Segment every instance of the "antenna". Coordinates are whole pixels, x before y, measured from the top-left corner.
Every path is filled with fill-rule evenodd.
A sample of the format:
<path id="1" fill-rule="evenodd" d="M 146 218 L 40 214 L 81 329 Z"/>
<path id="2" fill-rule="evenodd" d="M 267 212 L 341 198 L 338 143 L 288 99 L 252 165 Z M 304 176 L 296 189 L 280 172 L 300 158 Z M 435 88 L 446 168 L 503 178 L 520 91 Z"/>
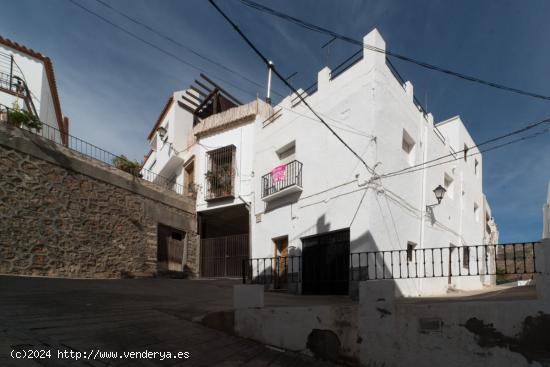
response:
<path id="1" fill-rule="evenodd" d="M 273 62 L 271 61 L 269 61 L 268 66 L 268 77 L 267 88 L 266 103 L 270 104 L 271 106 L 271 99 L 270 94 L 271 96 L 271 88 L 272 72 Z"/>

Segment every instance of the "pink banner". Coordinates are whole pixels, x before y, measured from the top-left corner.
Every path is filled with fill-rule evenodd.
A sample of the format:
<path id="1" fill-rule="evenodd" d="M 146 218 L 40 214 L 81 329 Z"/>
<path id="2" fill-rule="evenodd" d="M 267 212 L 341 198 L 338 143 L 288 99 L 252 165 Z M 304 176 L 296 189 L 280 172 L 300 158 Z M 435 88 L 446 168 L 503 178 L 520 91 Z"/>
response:
<path id="1" fill-rule="evenodd" d="M 276 183 L 284 180 L 285 179 L 286 171 L 286 164 L 284 164 L 274 168 L 271 173 L 272 177 L 273 183 Z"/>

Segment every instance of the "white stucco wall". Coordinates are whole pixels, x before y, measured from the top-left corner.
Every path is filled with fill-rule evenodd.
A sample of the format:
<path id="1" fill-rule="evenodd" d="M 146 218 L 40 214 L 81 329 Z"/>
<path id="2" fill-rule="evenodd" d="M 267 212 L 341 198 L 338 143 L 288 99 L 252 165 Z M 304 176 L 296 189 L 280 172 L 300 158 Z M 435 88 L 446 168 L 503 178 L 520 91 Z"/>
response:
<path id="1" fill-rule="evenodd" d="M 462 159 L 429 169 L 368 182 L 371 176 L 358 160 L 301 104 L 292 109 L 289 97 L 281 102 L 282 116 L 269 125 L 256 124 L 255 174 L 258 178 L 269 172 L 280 163 L 275 150 L 295 140 L 296 159 L 303 163 L 303 191 L 298 198 L 281 199 L 274 203 L 266 204 L 261 197 L 261 180 L 255 180 L 254 214 L 261 219 L 252 223 L 252 257 L 273 257 L 273 238 L 288 234 L 291 253 L 300 254 L 302 237 L 349 227 L 351 236 L 351 252 L 390 250 L 406 250 L 408 241 L 416 243 L 416 249 L 483 244 L 483 222 L 482 160 L 480 155 L 468 158 L 467 163 Z M 464 143 L 471 147 L 474 143 L 459 117 L 453 118 L 435 127 L 431 115 L 426 116 L 413 104 L 413 84 L 400 85 L 385 63 L 384 55 L 365 51 L 364 58 L 331 81 L 328 67 L 319 72 L 318 91 L 308 97 L 308 102 L 363 159 L 380 174 L 392 172 L 408 166 L 412 163 L 402 148 L 403 130 L 415 141 L 412 164 L 449 154 L 453 151 L 461 151 Z M 447 277 L 426 280 L 400 281 L 402 293 L 411 295 L 441 293 L 447 290 Z M 437 202 L 432 191 L 437 185 L 443 185 L 445 172 L 453 179 L 453 192 L 446 195 L 441 204 L 433 208 L 433 219 L 425 210 L 425 206 Z M 461 289 L 481 287 L 481 277 L 452 278 L 452 286 Z M 382 48 L 386 45 L 376 30 L 365 37 L 365 42 Z M 476 176 L 473 171 L 474 159 L 479 161 L 479 172 Z M 474 202 L 479 206 L 478 220 L 474 214 Z"/>
<path id="2" fill-rule="evenodd" d="M 0 44 L 0 53 L 14 56 L 15 65 L 14 66 L 14 74 L 22 73 L 28 87 L 31 93 L 32 99 L 36 109 L 42 122 L 59 129 L 50 88 L 43 62 L 18 51 Z M 0 93 L 0 103 L 5 104 L 10 108 L 14 100 L 12 96 L 7 97 Z M 9 73 L 9 66 L 3 62 L 0 71 L 5 73 Z M 20 107 L 24 107 L 24 101 L 18 101 Z"/>
<path id="3" fill-rule="evenodd" d="M 179 106 L 177 102 L 186 91 L 178 91 L 173 94 L 173 102 L 165 114 L 159 126 L 167 129 L 167 133 L 164 139 L 159 138 L 158 132 L 148 141 L 152 151 L 144 163 L 143 168 L 166 179 L 171 180 L 175 177 L 175 181 L 179 186 L 178 191 L 184 190 L 184 178 L 183 165 L 195 154 L 197 146 L 192 132 L 193 124 L 193 116 L 191 113 Z M 147 172 L 141 172 L 146 176 Z"/>
<path id="4" fill-rule="evenodd" d="M 250 202 L 252 195 L 254 148 L 254 120 L 250 120 L 240 125 L 217 132 L 206 135 L 200 138 L 196 153 L 196 161 L 197 183 L 201 185 L 202 189 L 197 198 L 197 211 L 207 210 L 217 208 L 233 205 L 242 205 L 243 201 Z M 206 202 L 204 190 L 206 186 L 205 176 L 207 168 L 208 151 L 231 145 L 236 146 L 235 165 L 235 179 L 234 198 L 221 201 L 210 202 Z"/>
<path id="5" fill-rule="evenodd" d="M 419 299 L 412 301 L 396 298 L 395 284 L 391 281 L 364 281 L 360 286 L 359 315 L 359 334 L 362 340 L 360 355 L 361 364 L 367 366 L 400 366 L 404 365 L 425 366 L 545 366 L 550 356 L 548 329 L 550 321 L 550 241 L 546 240 L 538 249 L 538 267 L 541 271 L 536 280 L 536 299 L 530 291 L 518 289 L 507 298 L 493 299 L 487 296 L 474 299 Z"/>

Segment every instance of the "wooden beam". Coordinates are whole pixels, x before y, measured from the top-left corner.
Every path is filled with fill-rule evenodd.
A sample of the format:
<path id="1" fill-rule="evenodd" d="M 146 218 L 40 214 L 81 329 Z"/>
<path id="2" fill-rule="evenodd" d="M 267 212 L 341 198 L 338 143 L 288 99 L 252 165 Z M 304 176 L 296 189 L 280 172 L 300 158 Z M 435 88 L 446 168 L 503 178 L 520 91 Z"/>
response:
<path id="1" fill-rule="evenodd" d="M 238 105 L 241 105 L 244 104 L 234 97 L 220 86 L 218 85 L 207 77 L 207 76 L 202 73 L 199 75 L 209 83 L 214 86 L 222 92 L 230 99 Z"/>
<path id="2" fill-rule="evenodd" d="M 182 100 L 183 99 L 190 104 L 196 108 L 199 106 L 197 103 L 184 96 L 182 96 Z"/>
<path id="3" fill-rule="evenodd" d="M 193 114 L 194 112 L 194 110 L 190 107 L 184 103 L 180 101 L 177 101 L 178 105 L 182 108 Z"/>
<path id="4" fill-rule="evenodd" d="M 211 93 L 212 90 L 209 87 L 197 80 L 195 80 L 195 83 L 199 86 L 206 90 L 209 93 Z"/>
<path id="5" fill-rule="evenodd" d="M 219 91 L 216 87 L 207 97 L 206 96 L 198 107 L 197 105 L 197 110 L 199 110 Z"/>
<path id="6" fill-rule="evenodd" d="M 187 92 L 186 93 L 187 95 L 191 97 L 191 99 L 187 97 L 184 95 L 182 95 L 182 98 L 188 101 L 196 106 L 199 106 L 202 102 L 203 101 L 192 94 Z"/>
<path id="7" fill-rule="evenodd" d="M 207 96 L 208 93 L 205 92 L 193 86 L 190 86 L 191 89 L 195 91 L 199 94 L 203 96 Z"/>

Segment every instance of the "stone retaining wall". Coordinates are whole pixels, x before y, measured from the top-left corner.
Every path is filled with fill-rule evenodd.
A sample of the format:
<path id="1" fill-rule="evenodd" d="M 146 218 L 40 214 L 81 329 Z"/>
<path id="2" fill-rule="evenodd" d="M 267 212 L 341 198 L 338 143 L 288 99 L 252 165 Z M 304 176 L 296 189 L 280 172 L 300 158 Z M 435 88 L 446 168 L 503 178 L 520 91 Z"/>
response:
<path id="1" fill-rule="evenodd" d="M 14 127 L 0 123 L 0 273 L 5 274 L 93 278 L 113 278 L 129 275 L 154 275 L 157 271 L 157 224 L 161 223 L 186 232 L 186 248 L 189 252 L 187 268 L 195 275 L 198 271 L 196 217 L 193 202 L 187 198 L 165 190 L 100 162 L 83 156 L 66 148 Z"/>

